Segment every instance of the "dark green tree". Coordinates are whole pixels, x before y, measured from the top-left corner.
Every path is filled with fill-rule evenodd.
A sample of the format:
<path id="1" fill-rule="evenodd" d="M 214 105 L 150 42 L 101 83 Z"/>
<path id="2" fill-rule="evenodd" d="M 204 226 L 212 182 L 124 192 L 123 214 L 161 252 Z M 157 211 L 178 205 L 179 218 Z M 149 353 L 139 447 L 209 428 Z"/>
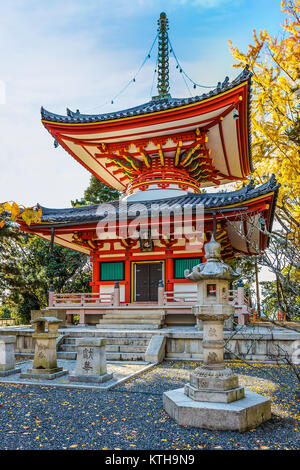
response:
<path id="1" fill-rule="evenodd" d="M 52 283 L 56 292 L 90 291 L 89 283 L 91 275 L 91 268 L 87 256 L 60 246 L 55 245 L 52 255 L 49 250 L 49 242 L 32 235 L 23 236 L 17 226 L 6 224 L 5 228 L 0 231 L 0 279 L 1 303 L 7 307 L 11 307 L 17 319 L 23 323 L 28 323 L 30 319 L 30 310 L 44 308 L 47 304 L 49 287 Z"/>
<path id="2" fill-rule="evenodd" d="M 103 203 L 118 199 L 120 196 L 120 192 L 112 188 L 101 181 L 92 174 L 88 188 L 84 192 L 84 196 L 80 200 L 76 199 L 75 201 L 70 201 L 73 207 L 77 206 L 88 205 Z"/>
<path id="3" fill-rule="evenodd" d="M 20 323 L 29 323 L 32 310 L 43 308 L 47 306 L 49 286 L 53 285 L 55 292 L 61 293 L 74 292 L 90 292 L 91 268 L 88 255 L 83 254 L 55 244 L 51 254 L 49 242 L 31 234 L 23 234 L 16 223 L 7 220 L 5 225 L 0 231 L 0 305 L 4 308 L 8 308 Z M 82 199 L 71 202 L 73 206 L 78 205 L 96 204 L 102 202 L 107 202 L 113 199 L 118 199 L 120 193 L 101 182 L 92 175 L 89 186 L 85 191 Z"/>

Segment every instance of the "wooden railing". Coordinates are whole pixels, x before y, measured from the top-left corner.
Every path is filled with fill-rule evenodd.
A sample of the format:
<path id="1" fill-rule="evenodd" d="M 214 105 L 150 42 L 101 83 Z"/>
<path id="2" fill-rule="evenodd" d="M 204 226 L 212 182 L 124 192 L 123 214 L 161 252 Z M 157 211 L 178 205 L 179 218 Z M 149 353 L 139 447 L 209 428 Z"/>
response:
<path id="1" fill-rule="evenodd" d="M 120 291 L 118 287 L 117 289 L 110 293 L 61 293 L 49 292 L 49 307 L 84 307 L 111 306 L 120 306 Z M 166 292 L 162 286 L 158 288 L 158 305 L 168 305 L 171 303 L 178 305 L 194 305 L 197 301 L 197 292 L 169 290 Z M 229 290 L 229 303 L 238 308 L 241 307 L 248 309 L 249 305 L 249 299 L 244 294 L 244 288 L 239 288 L 236 290 Z"/>
<path id="2" fill-rule="evenodd" d="M 230 303 L 237 306 L 247 305 L 246 306 L 250 307 L 250 301 L 248 297 L 244 295 L 244 290 L 243 288 L 239 288 L 235 290 L 229 290 L 229 296 L 228 294 L 229 303 Z"/>
<path id="3" fill-rule="evenodd" d="M 197 302 L 197 292 L 183 291 L 177 291 L 171 290 L 173 291 L 165 291 L 163 295 L 164 303 L 168 302 L 181 302 L 185 304 L 189 303 L 193 304 Z M 242 306 L 249 306 L 249 299 L 245 296 L 243 291 L 235 290 L 229 290 L 229 294 L 228 299 L 230 304 L 232 304 L 237 307 Z"/>
<path id="4" fill-rule="evenodd" d="M 11 326 L 15 325 L 15 319 L 13 318 L 0 318 L 0 326 Z"/>
<path id="5" fill-rule="evenodd" d="M 197 299 L 197 292 L 184 291 L 180 291 L 180 292 L 172 290 L 173 291 L 165 291 L 163 297 L 163 304 L 166 304 L 172 302 L 176 303 L 180 302 L 183 304 L 188 305 L 192 305 L 196 303 Z"/>
<path id="6" fill-rule="evenodd" d="M 94 306 L 106 304 L 107 305 L 113 305 L 113 293 L 57 293 L 51 292 L 53 293 L 49 293 L 49 307 L 67 307 L 72 306 L 76 307 L 81 306 Z"/>

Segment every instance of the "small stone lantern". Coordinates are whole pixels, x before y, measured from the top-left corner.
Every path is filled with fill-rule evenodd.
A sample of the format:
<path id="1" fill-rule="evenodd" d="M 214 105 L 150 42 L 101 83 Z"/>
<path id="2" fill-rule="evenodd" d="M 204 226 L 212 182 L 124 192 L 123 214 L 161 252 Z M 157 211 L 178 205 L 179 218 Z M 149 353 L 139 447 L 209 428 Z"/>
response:
<path id="1" fill-rule="evenodd" d="M 56 341 L 59 335 L 58 330 L 59 325 L 62 321 L 55 317 L 39 317 L 31 322 L 33 325 L 35 330 L 31 337 L 36 340 L 35 347 L 34 361 L 32 369 L 28 369 L 26 373 L 22 374 L 22 377 L 33 378 L 53 379 L 66 374 L 69 372 L 57 366 Z"/>

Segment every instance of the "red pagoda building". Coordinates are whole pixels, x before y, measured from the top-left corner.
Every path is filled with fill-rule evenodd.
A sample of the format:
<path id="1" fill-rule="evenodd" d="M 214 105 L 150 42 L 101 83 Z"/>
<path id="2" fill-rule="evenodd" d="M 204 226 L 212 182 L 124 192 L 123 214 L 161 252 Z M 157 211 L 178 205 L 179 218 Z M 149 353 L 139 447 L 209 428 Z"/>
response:
<path id="1" fill-rule="evenodd" d="M 93 265 L 92 294 L 50 294 L 50 307 L 67 308 L 69 313 L 77 313 L 79 308 L 82 323 L 93 323 L 99 320 L 102 325 L 111 323 L 107 316 L 126 308 L 140 312 L 156 305 L 161 312 L 160 319 L 180 313 L 181 319 L 191 317 L 191 305 L 195 300 L 196 286 L 184 278 L 184 271 L 203 261 L 205 243 L 214 231 L 216 239 L 222 244 L 222 258 L 227 260 L 236 256 L 257 254 L 266 248 L 269 236 L 258 228 L 262 226 L 271 232 L 278 187 L 274 177 L 258 188 L 246 179 L 252 173 L 250 123 L 251 73 L 246 69 L 232 82 L 227 78 L 209 93 L 189 98 L 174 98 L 169 95 L 168 54 L 168 20 L 163 12 L 159 21 L 158 94 L 150 102 L 122 111 L 103 114 L 89 115 L 67 110 L 67 116 L 58 115 L 41 108 L 42 123 L 58 144 L 95 176 L 121 193 L 120 200 L 112 203 L 63 209 L 42 208 L 42 221 L 29 227 L 22 223 L 22 228 L 52 242 L 89 255 Z M 209 192 L 209 187 L 240 181 L 247 183 L 241 189 L 230 192 Z M 187 220 L 191 231 L 201 223 L 201 240 L 193 245 L 190 234 L 179 230 Z M 105 237 L 101 235 L 105 230 L 105 224 L 110 227 Z M 153 206 L 157 211 L 153 217 Z"/>

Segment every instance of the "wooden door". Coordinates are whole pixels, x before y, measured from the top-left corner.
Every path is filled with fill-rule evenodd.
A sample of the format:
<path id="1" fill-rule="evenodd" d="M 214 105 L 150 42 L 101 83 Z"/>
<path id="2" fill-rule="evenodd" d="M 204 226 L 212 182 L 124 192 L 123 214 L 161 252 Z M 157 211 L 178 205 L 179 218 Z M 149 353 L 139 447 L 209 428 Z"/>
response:
<path id="1" fill-rule="evenodd" d="M 162 261 L 157 263 L 135 263 L 135 300 L 143 302 L 148 301 L 158 301 L 158 285 L 159 281 L 163 279 L 163 273 L 162 271 L 163 265 Z"/>

